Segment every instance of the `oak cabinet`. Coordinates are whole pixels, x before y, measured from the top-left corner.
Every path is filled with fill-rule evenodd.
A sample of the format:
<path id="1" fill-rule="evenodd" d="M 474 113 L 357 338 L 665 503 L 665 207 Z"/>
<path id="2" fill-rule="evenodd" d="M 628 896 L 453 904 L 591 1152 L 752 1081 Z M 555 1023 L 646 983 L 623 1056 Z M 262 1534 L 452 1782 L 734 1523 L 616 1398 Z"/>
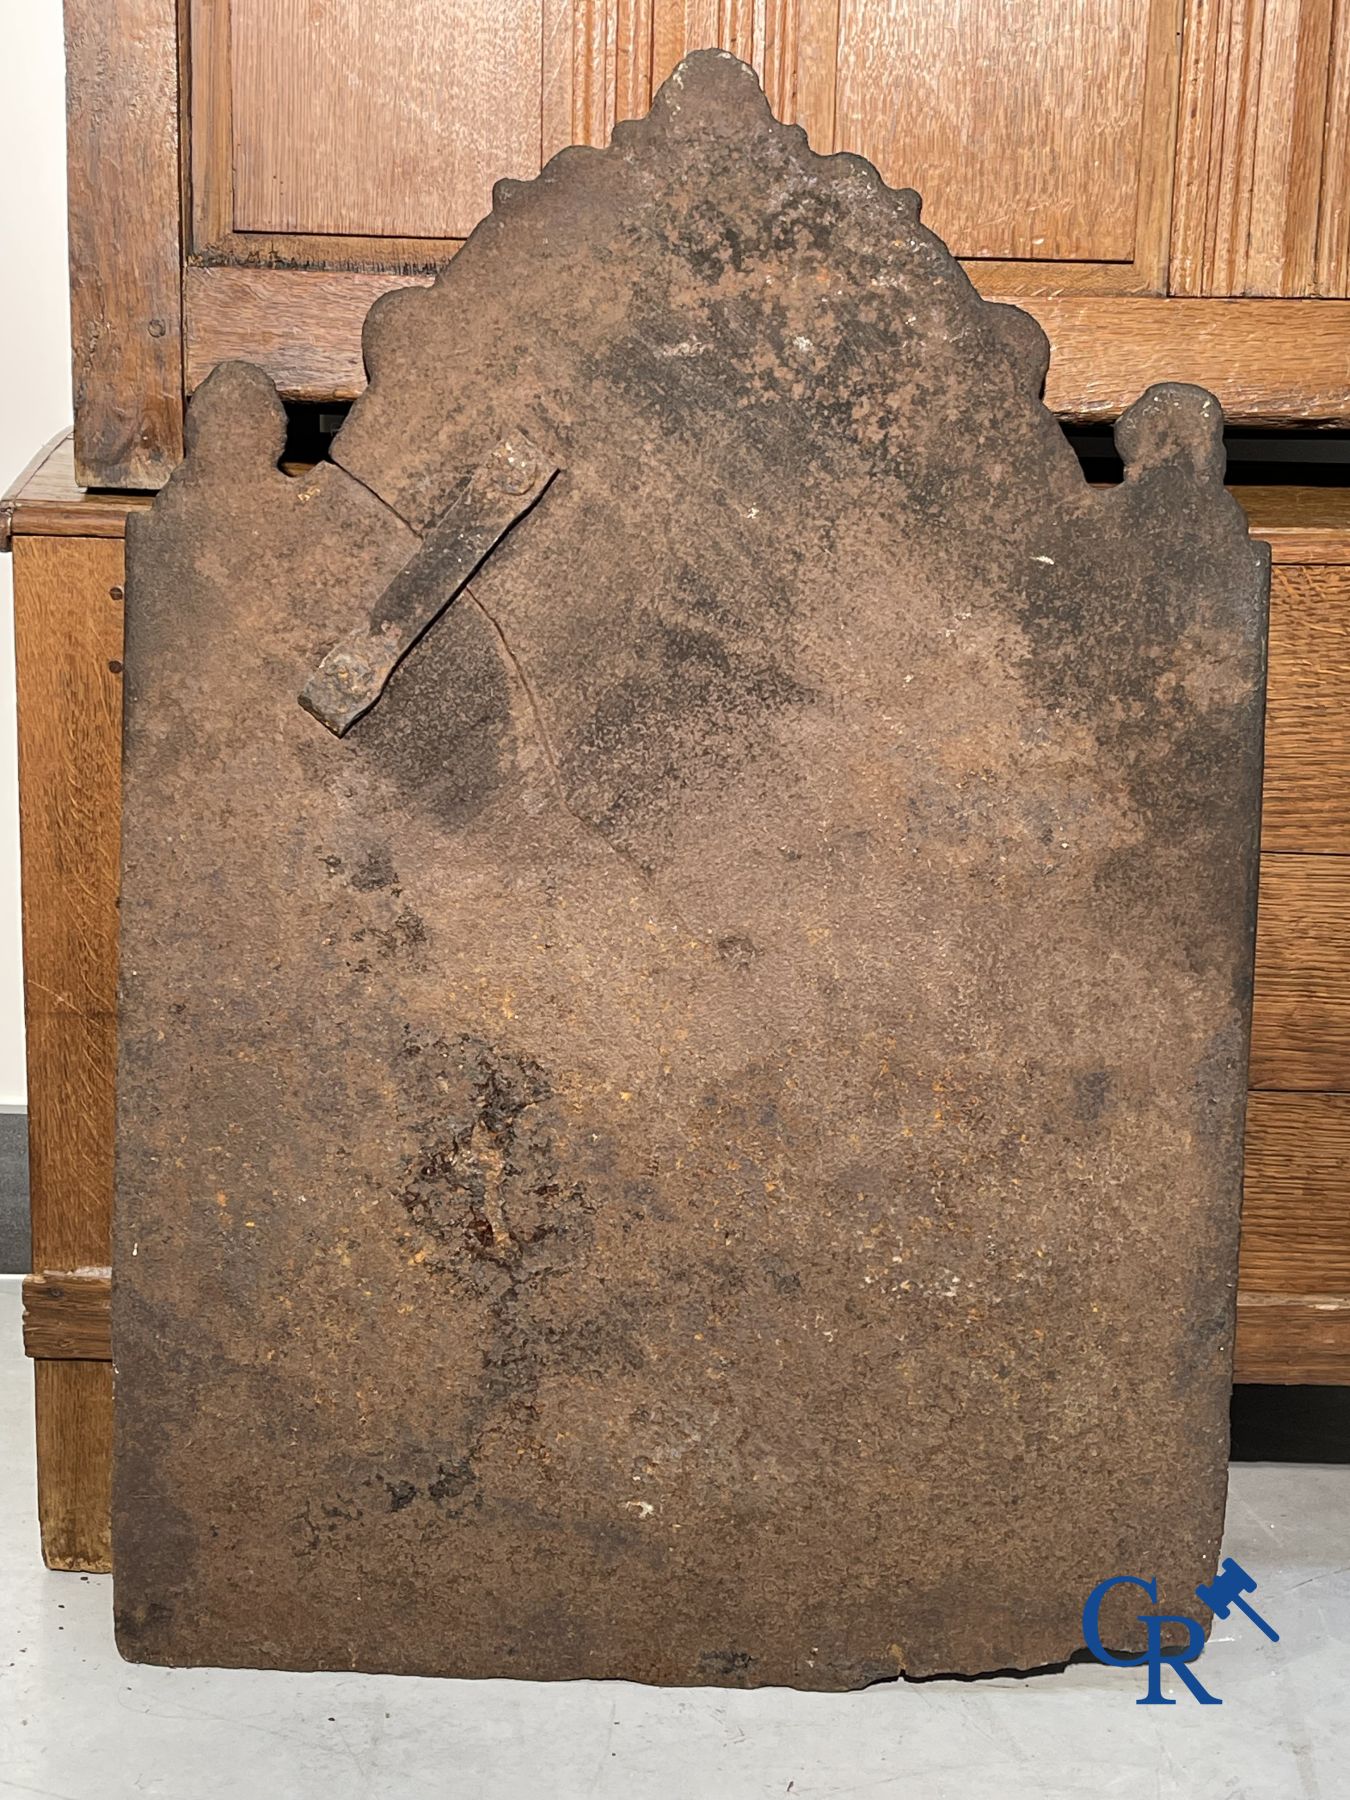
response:
<path id="1" fill-rule="evenodd" d="M 753 64 L 779 117 L 803 125 L 817 150 L 863 153 L 891 183 L 920 190 L 927 220 L 947 239 L 983 292 L 1020 299 L 1046 324 L 1057 358 L 1049 401 L 1067 418 L 1111 418 L 1150 380 L 1180 373 L 1213 387 L 1237 421 L 1345 422 L 1350 406 L 1350 0 L 397 0 L 67 0 L 77 472 L 90 486 L 157 487 L 180 455 L 183 397 L 225 355 L 247 355 L 269 369 L 288 398 L 345 400 L 361 388 L 360 324 L 371 301 L 392 283 L 430 279 L 488 209 L 495 180 L 533 175 L 559 147 L 606 143 L 616 121 L 646 111 L 654 90 L 690 49 L 721 46 Z"/>

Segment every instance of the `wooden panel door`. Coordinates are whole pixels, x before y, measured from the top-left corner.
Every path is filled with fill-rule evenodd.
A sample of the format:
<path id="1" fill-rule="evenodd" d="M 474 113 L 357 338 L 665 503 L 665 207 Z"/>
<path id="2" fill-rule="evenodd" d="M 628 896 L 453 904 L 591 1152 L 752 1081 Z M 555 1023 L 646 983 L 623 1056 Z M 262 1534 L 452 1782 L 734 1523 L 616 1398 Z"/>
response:
<path id="1" fill-rule="evenodd" d="M 443 258 L 489 208 L 494 179 L 533 175 L 565 143 L 605 143 L 615 120 L 645 111 L 653 89 L 689 50 L 721 46 L 753 64 L 780 116 L 804 125 L 817 151 L 855 150 L 875 162 L 888 182 L 920 189 L 929 221 L 990 285 L 1013 291 L 1161 292 L 1167 261 L 1167 213 L 1177 91 L 1178 0 L 944 0 L 577 0 L 404 0 L 350 0 L 317 8 L 304 0 L 192 0 L 194 249 L 238 260 L 319 260 L 326 266 L 424 268 Z"/>

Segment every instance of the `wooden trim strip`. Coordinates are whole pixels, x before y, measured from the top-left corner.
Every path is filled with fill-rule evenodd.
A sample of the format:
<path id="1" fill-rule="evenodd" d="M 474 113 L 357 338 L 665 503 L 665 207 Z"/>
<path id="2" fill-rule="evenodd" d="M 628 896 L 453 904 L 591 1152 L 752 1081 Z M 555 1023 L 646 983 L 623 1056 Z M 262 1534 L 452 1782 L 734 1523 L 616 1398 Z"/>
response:
<path id="1" fill-rule="evenodd" d="M 1350 564 L 1350 528 L 1312 528 L 1284 527 L 1251 522 L 1250 527 L 1252 535 L 1270 544 L 1273 563 L 1284 566 Z"/>
<path id="2" fill-rule="evenodd" d="M 71 432 L 67 429 L 42 450 L 0 500 L 0 551 L 10 549 L 14 538 L 31 535 L 122 539 L 128 513 L 149 508 L 152 494 L 81 489 L 75 480 Z M 1350 489 L 1288 486 L 1230 486 L 1230 490 L 1248 514 L 1251 533 L 1271 545 L 1274 563 L 1281 565 L 1350 565 Z M 307 465 L 286 462 L 281 466 L 291 473 L 307 473 Z"/>
<path id="3" fill-rule="evenodd" d="M 16 510 L 21 506 L 25 491 L 37 482 L 58 448 L 71 440 L 72 432 L 68 429 L 55 435 L 34 455 L 0 497 L 0 554 L 10 550 L 14 533 L 13 521 Z"/>
<path id="4" fill-rule="evenodd" d="M 1101 422 L 1117 417 L 1152 383 L 1164 380 L 1192 382 L 1214 391 L 1233 424 L 1332 424 L 1350 421 L 1350 302 L 1017 296 L 1015 303 L 1039 318 L 1054 346 L 1045 402 L 1068 422 Z M 365 386 L 360 326 L 373 300 L 390 288 L 427 282 L 428 277 L 191 266 L 186 272 L 186 382 L 192 391 L 221 359 L 241 356 L 266 368 L 286 398 L 311 401 L 352 399 Z"/>
<path id="5" fill-rule="evenodd" d="M 213 245 L 232 232 L 233 216 L 231 19 L 229 0 L 187 0 L 183 9 L 188 73 L 181 125 L 187 136 L 190 164 L 189 194 L 190 210 L 185 211 L 194 250 Z"/>
<path id="6" fill-rule="evenodd" d="M 32 1358 L 106 1362 L 111 1360 L 110 1306 L 111 1292 L 110 1269 L 99 1269 L 64 1274 L 51 1272 L 27 1277 L 23 1283 L 23 1333 L 25 1353 Z"/>
<path id="7" fill-rule="evenodd" d="M 1241 1383 L 1272 1383 L 1334 1385 L 1350 1383 L 1350 1296 L 1310 1294 L 1281 1295 L 1239 1292 L 1237 1300 L 1237 1333 L 1234 1381 Z"/>
<path id="8" fill-rule="evenodd" d="M 1250 485 L 1234 480 L 1228 487 L 1247 515 L 1252 534 L 1270 544 L 1275 565 L 1335 565 L 1350 562 L 1350 488 L 1313 486 L 1294 483 L 1275 485 Z"/>
<path id="9" fill-rule="evenodd" d="M 366 384 L 360 337 L 366 313 L 379 295 L 398 287 L 429 284 L 431 277 L 368 273 L 189 266 L 185 273 L 185 384 L 192 393 L 220 361 L 238 358 L 256 363 L 269 373 L 286 399 L 305 401 L 354 399 Z"/>
<path id="10" fill-rule="evenodd" d="M 1324 133 L 1322 141 L 1321 188 L 1317 256 L 1317 291 L 1326 296 L 1350 295 L 1350 5 L 1341 0 L 1334 13 L 1334 35 L 1331 48 Z"/>
<path id="11" fill-rule="evenodd" d="M 49 441 L 0 500 L 0 551 L 12 550 L 14 540 L 24 536 L 59 536 L 121 539 L 124 535 L 127 512 L 149 508 L 152 494 L 81 489 L 75 478 L 73 434 L 69 428 Z"/>
<path id="12" fill-rule="evenodd" d="M 1113 419 L 1156 381 L 1189 382 L 1206 388 L 1218 396 L 1230 424 L 1315 425 L 1350 421 L 1350 304 L 1336 301 L 1041 298 L 1022 296 L 1015 303 L 1038 318 L 1053 345 L 1045 403 L 1068 421 L 1095 422 Z"/>

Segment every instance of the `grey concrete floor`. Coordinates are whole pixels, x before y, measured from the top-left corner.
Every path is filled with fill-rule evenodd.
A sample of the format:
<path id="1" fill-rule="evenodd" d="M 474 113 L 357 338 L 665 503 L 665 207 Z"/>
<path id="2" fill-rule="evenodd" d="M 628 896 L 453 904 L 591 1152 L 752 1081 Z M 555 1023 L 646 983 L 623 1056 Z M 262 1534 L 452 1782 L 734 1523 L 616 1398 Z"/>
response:
<path id="1" fill-rule="evenodd" d="M 111 1581 L 44 1571 L 34 1521 L 31 1380 L 20 1351 L 18 1282 L 0 1281 L 0 1794 L 79 1800 L 385 1800 L 781 1800 L 841 1800 L 845 1796 L 903 1796 L 907 1800 L 1082 1800 L 1091 1796 L 1241 1800 L 1348 1800 L 1350 1788 L 1350 1468 L 1243 1464 L 1232 1471 L 1226 1548 L 1260 1580 L 1255 1602 L 1282 1634 L 1277 1646 L 1236 1615 L 1217 1626 L 1196 1672 L 1224 1704 L 1201 1708 L 1165 1673 L 1174 1707 L 1140 1707 L 1141 1673 L 1086 1664 L 1033 1678 L 886 1684 L 855 1695 L 648 1689 L 620 1683 L 533 1684 L 138 1668 L 120 1662 L 111 1639 Z"/>

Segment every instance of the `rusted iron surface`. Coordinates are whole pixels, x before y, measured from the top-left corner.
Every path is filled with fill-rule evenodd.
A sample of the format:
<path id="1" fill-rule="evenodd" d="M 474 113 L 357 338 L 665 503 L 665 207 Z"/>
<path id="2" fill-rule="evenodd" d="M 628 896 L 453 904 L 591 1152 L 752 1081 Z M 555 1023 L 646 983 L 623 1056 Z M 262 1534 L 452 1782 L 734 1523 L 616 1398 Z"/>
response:
<path id="1" fill-rule="evenodd" d="M 300 703 L 339 737 L 375 703 L 399 661 L 449 604 L 510 527 L 534 505 L 558 471 L 522 433 L 503 441 L 453 498 L 440 521 L 427 532 L 416 554 L 377 600 L 367 621 L 329 651 L 300 694 Z"/>
<path id="2" fill-rule="evenodd" d="M 1183 1611 L 1214 1568 L 1222 1518 L 1253 920 L 1267 565 L 1221 486 L 1220 409 L 1197 389 L 1152 388 L 1119 424 L 1124 483 L 1093 491 L 1039 395 L 1047 346 L 1030 318 L 981 301 L 907 196 L 773 121 L 749 71 L 718 53 L 687 61 L 609 151 L 568 150 L 533 183 L 500 186 L 493 213 L 435 285 L 379 302 L 366 329 L 371 385 L 314 478 L 280 475 L 281 410 L 262 375 L 227 365 L 195 397 L 188 460 L 130 536 L 115 1358 L 117 1362 L 116 1607 L 122 1650 L 140 1660 L 841 1688 L 892 1675 L 1047 1665 L 1079 1648 L 1084 1597 L 1107 1574 L 1157 1575 L 1164 1610 Z M 368 614 L 473 469 L 515 430 L 563 466 L 538 514 L 504 540 L 341 741 L 295 704 L 309 670 Z M 1107 1642 L 1142 1644 L 1131 1604 L 1104 1617 Z"/>

